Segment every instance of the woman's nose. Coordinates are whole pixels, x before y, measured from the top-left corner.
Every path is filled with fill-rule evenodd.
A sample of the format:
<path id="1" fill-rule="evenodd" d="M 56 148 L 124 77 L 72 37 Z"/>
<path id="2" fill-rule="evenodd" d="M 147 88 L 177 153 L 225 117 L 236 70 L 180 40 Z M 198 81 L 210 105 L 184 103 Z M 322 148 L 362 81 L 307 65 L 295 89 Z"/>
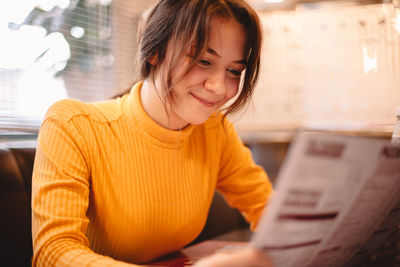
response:
<path id="1" fill-rule="evenodd" d="M 225 92 L 225 72 L 223 72 L 214 70 L 210 72 L 210 73 L 206 78 L 204 83 L 204 87 L 208 90 L 213 91 L 213 93 L 217 95 L 224 94 Z"/>

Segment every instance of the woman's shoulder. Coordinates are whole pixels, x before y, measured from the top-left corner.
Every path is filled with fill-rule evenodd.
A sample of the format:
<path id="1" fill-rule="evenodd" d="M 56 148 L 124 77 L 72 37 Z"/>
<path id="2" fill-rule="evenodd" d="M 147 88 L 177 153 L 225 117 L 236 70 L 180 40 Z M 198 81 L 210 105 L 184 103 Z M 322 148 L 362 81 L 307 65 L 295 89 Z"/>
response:
<path id="1" fill-rule="evenodd" d="M 72 99 L 64 99 L 56 102 L 50 106 L 45 115 L 44 119 L 55 118 L 68 121 L 69 120 L 73 117 L 77 115 L 82 115 L 86 113 L 85 103 L 78 100 Z"/>
<path id="2" fill-rule="evenodd" d="M 100 122 L 109 122 L 118 119 L 121 115 L 120 100 L 116 99 L 108 100 L 100 102 L 85 102 L 73 99 L 64 99 L 58 101 L 51 105 L 46 114 L 44 119 L 53 118 L 67 122 L 74 118 L 79 117 L 85 117 L 92 120 Z"/>

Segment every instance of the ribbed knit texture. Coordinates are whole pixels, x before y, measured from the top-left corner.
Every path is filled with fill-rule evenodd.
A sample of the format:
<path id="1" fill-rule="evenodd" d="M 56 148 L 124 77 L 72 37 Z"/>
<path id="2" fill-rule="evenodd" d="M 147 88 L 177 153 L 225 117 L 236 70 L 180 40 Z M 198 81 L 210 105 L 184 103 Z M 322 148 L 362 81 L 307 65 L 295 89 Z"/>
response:
<path id="1" fill-rule="evenodd" d="M 33 266 L 123 266 L 146 262 L 180 249 L 194 239 L 201 231 L 205 223 L 215 188 L 222 192 L 232 206 L 237 207 L 254 228 L 271 192 L 271 186 L 264 171 L 253 163 L 250 152 L 241 142 L 231 124 L 227 121 L 222 126 L 221 115 L 211 117 L 204 125 L 190 126 L 181 131 L 171 131 L 156 124 L 145 112 L 140 101 L 141 83 L 137 83 L 129 94 L 117 99 L 98 103 L 83 103 L 73 100 L 62 100 L 50 108 L 40 129 L 32 183 L 32 226 L 34 250 Z"/>

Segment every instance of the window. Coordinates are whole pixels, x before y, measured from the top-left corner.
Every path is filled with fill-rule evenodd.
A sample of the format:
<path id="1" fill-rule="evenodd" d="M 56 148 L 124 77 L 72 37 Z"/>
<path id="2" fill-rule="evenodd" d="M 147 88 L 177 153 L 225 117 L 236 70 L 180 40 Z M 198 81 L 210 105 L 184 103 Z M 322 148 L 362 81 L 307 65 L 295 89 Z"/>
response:
<path id="1" fill-rule="evenodd" d="M 122 80 L 129 78 L 129 73 L 136 47 L 136 28 L 142 11 L 150 6 L 155 1 L 147 1 L 133 0 L 127 1 L 119 0 L 42 0 L 38 1 L 24 0 L 17 1 L 2 1 L 0 5 L 0 34 L 2 42 L 0 42 L 0 129 L 19 129 L 37 131 L 44 115 L 49 106 L 56 101 L 65 98 L 72 98 L 84 101 L 95 101 L 109 98 L 121 91 Z"/>

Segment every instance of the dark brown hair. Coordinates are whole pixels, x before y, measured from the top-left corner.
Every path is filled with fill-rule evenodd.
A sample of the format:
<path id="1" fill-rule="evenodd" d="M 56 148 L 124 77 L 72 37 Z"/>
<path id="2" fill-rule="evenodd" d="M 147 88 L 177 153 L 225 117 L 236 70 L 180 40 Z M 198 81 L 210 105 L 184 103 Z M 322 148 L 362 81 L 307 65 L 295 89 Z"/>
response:
<path id="1" fill-rule="evenodd" d="M 244 0 L 160 0 L 150 12 L 141 26 L 138 34 L 139 44 L 137 63 L 141 79 L 149 78 L 152 69 L 164 64 L 168 66 L 165 75 L 165 88 L 168 88 L 166 95 L 172 100 L 171 88 L 174 86 L 171 83 L 171 72 L 189 52 L 190 48 L 194 45 L 196 48 L 192 63 L 186 71 L 187 74 L 206 49 L 210 24 L 213 18 L 217 18 L 228 19 L 232 18 L 239 22 L 243 27 L 247 36 L 246 44 L 247 52 L 247 62 L 244 77 L 239 89 L 239 94 L 234 102 L 226 108 L 225 116 L 229 114 L 237 111 L 245 105 L 251 97 L 256 83 L 258 79 L 260 63 L 260 55 L 262 36 L 261 23 L 255 11 Z M 157 63 L 153 65 L 148 62 L 155 57 Z M 173 49 L 169 54 L 172 58 L 166 58 L 167 54 L 167 49 Z"/>

